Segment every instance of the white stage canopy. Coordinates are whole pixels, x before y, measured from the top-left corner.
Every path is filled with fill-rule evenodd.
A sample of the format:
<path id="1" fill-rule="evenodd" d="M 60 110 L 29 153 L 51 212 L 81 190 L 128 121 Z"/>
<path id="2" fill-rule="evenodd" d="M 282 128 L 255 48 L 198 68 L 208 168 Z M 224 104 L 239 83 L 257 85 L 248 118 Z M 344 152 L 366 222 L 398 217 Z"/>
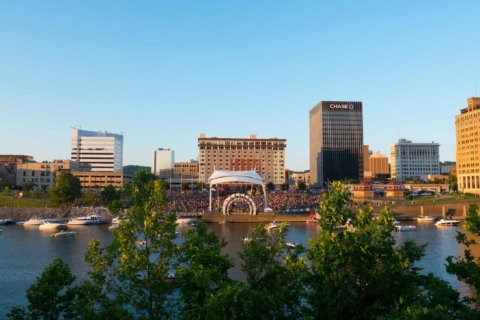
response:
<path id="1" fill-rule="evenodd" d="M 267 210 L 267 201 L 265 188 L 265 184 L 263 178 L 255 171 L 235 171 L 215 170 L 212 174 L 209 179 L 210 191 L 209 208 L 211 212 L 212 208 L 212 189 L 213 185 L 233 183 L 246 183 L 251 184 L 262 185 L 263 189 L 264 197 L 264 205 Z"/>
<path id="2" fill-rule="evenodd" d="M 215 170 L 211 176 L 210 175 L 209 181 L 210 185 L 219 184 L 240 182 L 263 185 L 264 181 L 262 177 L 255 171 L 225 171 Z"/>

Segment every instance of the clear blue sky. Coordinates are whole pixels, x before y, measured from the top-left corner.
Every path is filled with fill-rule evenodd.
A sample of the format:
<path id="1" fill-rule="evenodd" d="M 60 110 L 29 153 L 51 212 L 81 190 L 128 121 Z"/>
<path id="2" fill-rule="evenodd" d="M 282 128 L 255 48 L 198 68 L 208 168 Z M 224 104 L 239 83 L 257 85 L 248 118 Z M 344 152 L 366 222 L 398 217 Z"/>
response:
<path id="1" fill-rule="evenodd" d="M 287 167 L 294 170 L 309 169 L 309 142 L 308 111 L 320 100 L 362 100 L 364 108 L 364 142 L 373 150 L 389 154 L 389 148 L 400 136 L 418 142 L 440 142 L 441 160 L 455 160 L 454 117 L 480 86 L 480 1 L 145 1 L 19 1 L 1 0 L 0 5 L 0 153 L 32 154 L 37 160 L 68 159 L 70 155 L 70 126 L 76 125 L 88 130 L 125 131 L 124 164 L 150 165 L 152 149 L 159 147 L 175 149 L 177 162 L 197 158 L 197 139 L 200 133 L 220 137 L 246 137 L 250 134 L 287 139 Z"/>

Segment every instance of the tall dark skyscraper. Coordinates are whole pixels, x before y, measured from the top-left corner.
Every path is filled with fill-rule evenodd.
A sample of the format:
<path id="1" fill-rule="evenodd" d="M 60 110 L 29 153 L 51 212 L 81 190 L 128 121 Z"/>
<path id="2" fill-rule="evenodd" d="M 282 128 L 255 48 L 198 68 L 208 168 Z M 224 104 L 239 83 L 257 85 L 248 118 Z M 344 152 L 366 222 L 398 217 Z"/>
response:
<path id="1" fill-rule="evenodd" d="M 325 182 L 346 179 L 363 180 L 363 173 L 364 169 L 363 158 L 363 121 L 362 102 L 334 101 L 321 101 L 309 111 L 310 129 L 310 176 L 311 182 L 315 187 L 319 187 L 323 186 Z"/>

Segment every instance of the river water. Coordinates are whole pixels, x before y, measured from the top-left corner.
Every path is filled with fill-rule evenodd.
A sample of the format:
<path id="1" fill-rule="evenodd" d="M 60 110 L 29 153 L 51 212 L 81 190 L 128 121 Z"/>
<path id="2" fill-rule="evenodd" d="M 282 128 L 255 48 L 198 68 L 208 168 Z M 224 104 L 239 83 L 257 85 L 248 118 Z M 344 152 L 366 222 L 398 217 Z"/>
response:
<path id="1" fill-rule="evenodd" d="M 102 246 L 111 243 L 113 235 L 112 231 L 108 229 L 108 225 L 86 226 L 69 226 L 69 230 L 78 232 L 75 236 L 59 238 L 50 237 L 51 231 L 38 230 L 38 226 L 4 225 L 0 234 L 0 319 L 5 318 L 6 313 L 14 306 L 27 305 L 26 291 L 41 273 L 55 258 L 60 257 L 69 265 L 73 273 L 79 278 L 85 278 L 89 266 L 84 262 L 84 256 L 89 242 L 94 238 L 100 240 Z M 416 225 L 418 230 L 409 232 L 393 232 L 398 244 L 411 237 L 419 244 L 429 243 L 426 249 L 426 255 L 418 265 L 423 268 L 425 272 L 431 272 L 448 281 L 462 292 L 467 292 L 468 289 L 445 271 L 445 258 L 450 255 L 456 256 L 462 255 L 463 249 L 455 240 L 456 231 L 463 231 L 463 227 L 437 227 L 431 222 L 404 222 L 404 224 Z M 235 259 L 235 266 L 230 272 L 230 276 L 238 279 L 243 278 L 239 269 L 240 263 L 237 253 L 241 250 L 241 238 L 245 236 L 254 228 L 254 224 L 241 223 L 229 224 L 207 224 L 207 228 L 213 231 L 220 237 L 224 237 L 228 243 L 224 251 L 231 257 Z M 291 223 L 287 231 L 286 242 L 299 242 L 306 245 L 308 238 L 316 237 L 318 230 L 318 224 L 296 223 Z M 178 227 L 178 232 L 188 227 L 184 225 Z"/>

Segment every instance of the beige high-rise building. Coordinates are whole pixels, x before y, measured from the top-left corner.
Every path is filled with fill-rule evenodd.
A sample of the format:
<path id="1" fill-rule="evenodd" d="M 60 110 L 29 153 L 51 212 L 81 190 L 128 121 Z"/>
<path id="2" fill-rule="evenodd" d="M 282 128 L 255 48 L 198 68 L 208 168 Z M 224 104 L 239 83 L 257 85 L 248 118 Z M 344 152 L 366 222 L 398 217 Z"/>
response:
<path id="1" fill-rule="evenodd" d="M 371 155 L 370 156 L 368 161 L 370 170 L 372 173 L 373 177 L 375 177 L 379 175 L 385 175 L 389 174 L 388 160 L 388 156 L 384 155 L 377 151 L 378 152 L 375 152 Z"/>
<path id="2" fill-rule="evenodd" d="M 458 182 L 458 187 L 460 191 L 467 193 L 480 194 L 480 166 L 479 153 L 480 149 L 479 145 L 480 125 L 480 97 L 472 97 L 467 100 L 467 108 L 461 109 L 461 114 L 456 116 L 455 120 L 456 130 L 456 167 Z"/>
<path id="3" fill-rule="evenodd" d="M 55 180 L 58 174 L 63 171 L 79 171 L 79 162 L 68 160 L 54 160 L 51 162 L 33 162 L 17 163 L 16 168 L 17 175 L 16 176 L 16 184 L 19 186 L 29 181 L 35 183 L 35 189 L 42 190 L 42 186 L 47 189 L 55 187 Z"/>
<path id="4" fill-rule="evenodd" d="M 199 181 L 206 183 L 214 170 L 227 170 L 236 171 L 255 170 L 264 178 L 265 183 L 272 182 L 277 185 L 285 183 L 285 159 L 286 139 L 279 139 L 275 138 L 265 139 L 259 139 L 256 135 L 252 135 L 248 138 L 206 138 L 204 134 L 200 134 L 198 141 Z"/>

